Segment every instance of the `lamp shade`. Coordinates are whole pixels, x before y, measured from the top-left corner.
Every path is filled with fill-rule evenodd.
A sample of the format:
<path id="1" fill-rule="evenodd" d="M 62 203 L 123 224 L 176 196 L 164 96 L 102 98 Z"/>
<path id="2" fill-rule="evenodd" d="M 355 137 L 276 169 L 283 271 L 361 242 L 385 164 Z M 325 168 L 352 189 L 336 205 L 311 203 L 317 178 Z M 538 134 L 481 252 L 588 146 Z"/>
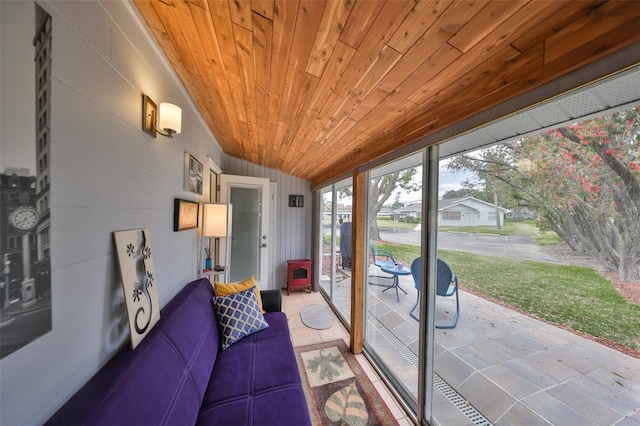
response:
<path id="1" fill-rule="evenodd" d="M 228 204 L 214 204 L 204 204 L 204 212 L 203 237 L 227 237 L 228 223 Z"/>
<path id="2" fill-rule="evenodd" d="M 182 109 L 178 106 L 170 103 L 160 103 L 159 110 L 158 127 L 163 131 L 170 134 L 180 134 L 181 132 Z"/>

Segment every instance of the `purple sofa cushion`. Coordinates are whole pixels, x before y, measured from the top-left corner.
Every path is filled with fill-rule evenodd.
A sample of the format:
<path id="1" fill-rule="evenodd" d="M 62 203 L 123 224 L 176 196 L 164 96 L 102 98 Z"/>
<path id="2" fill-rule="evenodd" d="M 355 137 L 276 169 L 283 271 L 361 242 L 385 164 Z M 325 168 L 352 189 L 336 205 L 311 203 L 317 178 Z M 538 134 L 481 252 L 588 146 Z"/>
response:
<path id="1" fill-rule="evenodd" d="M 133 352 L 128 344 L 109 362 L 49 420 L 48 424 L 57 425 L 102 424 L 106 425 L 125 424 L 131 425 L 192 424 L 196 422 L 200 408 L 219 349 L 219 333 L 217 320 L 211 307 L 212 287 L 207 279 L 191 282 L 169 302 L 161 312 L 161 319 Z"/>
<path id="2" fill-rule="evenodd" d="M 197 424 L 250 425 L 309 425 L 311 422 L 291 341 L 286 316 L 281 311 L 263 315 L 270 326 L 266 329 L 246 337 L 218 355 L 202 405 Z"/>

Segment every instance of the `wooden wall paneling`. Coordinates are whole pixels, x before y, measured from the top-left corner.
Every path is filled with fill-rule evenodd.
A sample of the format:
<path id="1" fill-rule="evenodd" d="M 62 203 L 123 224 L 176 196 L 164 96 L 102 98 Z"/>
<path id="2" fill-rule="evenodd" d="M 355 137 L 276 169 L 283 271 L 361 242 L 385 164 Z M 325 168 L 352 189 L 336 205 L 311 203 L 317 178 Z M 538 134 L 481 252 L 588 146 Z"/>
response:
<path id="1" fill-rule="evenodd" d="M 231 22 L 237 25 L 241 26 L 250 31 L 252 30 L 251 13 L 251 3 L 246 1 L 238 1 L 228 0 L 229 11 L 231 18 Z"/>
<path id="2" fill-rule="evenodd" d="M 236 76 L 242 75 L 239 69 L 238 61 L 234 39 L 231 17 L 229 6 L 227 1 L 209 1 L 209 10 L 223 61 L 225 73 L 230 73 Z"/>
<path id="3" fill-rule="evenodd" d="M 297 113 L 294 109 L 301 84 L 304 80 L 305 69 L 308 62 L 315 39 L 315 35 L 320 23 L 326 3 L 326 1 L 303 1 L 298 11 L 293 38 L 289 63 L 287 69 L 279 119 L 289 124 L 293 122 L 292 117 Z"/>
<path id="4" fill-rule="evenodd" d="M 483 75 L 477 76 L 472 75 L 476 69 L 484 63 L 492 63 L 501 64 L 521 53 L 506 43 L 500 43 L 493 39 L 489 40 L 485 39 L 483 42 L 476 45 L 469 51 L 461 55 L 455 60 L 446 65 L 447 84 L 435 85 L 427 81 L 417 92 L 407 98 L 418 104 L 422 104 L 430 99 L 433 95 L 454 85 L 460 86 L 460 82 L 469 79 L 480 79 L 484 77 Z M 489 56 L 492 60 L 482 60 L 482 58 L 488 59 Z M 439 80 L 444 84 L 445 80 Z M 474 99 L 470 95 L 469 99 Z"/>
<path id="5" fill-rule="evenodd" d="M 284 167 L 284 159 L 286 155 L 283 146 L 285 141 L 288 141 L 288 133 L 290 129 L 285 122 L 277 120 L 276 132 L 273 145 L 273 152 L 277 154 L 275 162 L 277 166 L 278 170 L 285 172 Z"/>
<path id="6" fill-rule="evenodd" d="M 341 111 L 337 111 L 337 113 L 344 113 L 349 115 L 357 108 L 364 98 L 368 96 L 375 88 L 395 66 L 403 57 L 400 53 L 386 45 L 381 48 L 381 50 L 370 67 L 362 77 L 358 83 L 353 86 L 348 95 L 347 100 Z"/>
<path id="7" fill-rule="evenodd" d="M 402 54 L 407 53 L 415 45 L 434 24 L 442 16 L 446 9 L 453 5 L 454 2 L 448 1 L 423 1 L 417 2 L 412 12 L 404 20 L 389 40 L 387 44 Z M 438 31 L 432 31 L 433 34 L 438 34 Z"/>
<path id="8" fill-rule="evenodd" d="M 355 51 L 352 47 L 342 42 L 338 41 L 334 49 L 314 94 L 309 102 L 309 109 L 318 111 L 322 108 L 330 94 L 332 94 L 338 81 L 351 61 Z"/>
<path id="9" fill-rule="evenodd" d="M 290 117 L 292 121 L 292 129 L 296 129 L 299 126 L 308 107 L 308 101 L 316 90 L 319 83 L 319 78 L 306 72 L 302 74 L 303 76 L 303 81 L 300 86 L 298 94 L 294 102 L 291 103 L 293 107 L 292 114 Z M 295 135 L 295 131 L 291 135 Z"/>
<path id="10" fill-rule="evenodd" d="M 350 346 L 351 352 L 357 354 L 362 352 L 363 345 L 364 325 L 364 286 L 367 281 L 366 265 L 364 261 L 366 257 L 366 248 L 369 245 L 366 243 L 367 225 L 367 190 L 366 173 L 354 173 L 353 177 L 352 242 L 352 265 L 351 288 L 351 315 Z"/>
<path id="11" fill-rule="evenodd" d="M 233 97 L 234 92 L 228 84 L 222 55 L 208 7 L 208 3 L 204 2 L 204 8 L 195 6 L 190 7 L 195 26 L 193 30 L 199 37 L 202 55 L 204 60 L 200 61 L 206 69 L 204 86 L 208 90 L 191 91 L 196 94 L 193 97 L 203 114 L 210 116 L 207 120 L 215 134 L 224 140 L 232 140 L 240 137 L 237 112 L 234 106 Z"/>
<path id="12" fill-rule="evenodd" d="M 353 89 L 369 71 L 376 61 L 386 42 L 397 28 L 404 18 L 412 9 L 414 3 L 408 2 L 398 2 L 390 1 L 385 3 L 373 24 L 377 28 L 383 28 L 385 32 L 381 33 L 374 31 L 367 34 L 352 58 L 349 64 L 335 86 L 333 90 L 336 94 L 346 98 Z"/>
<path id="13" fill-rule="evenodd" d="M 251 10 L 256 13 L 264 17 L 269 20 L 273 21 L 274 9 L 274 0 L 251 0 Z"/>
<path id="14" fill-rule="evenodd" d="M 606 3 L 587 14 L 569 24 L 564 28 L 545 40 L 545 63 L 573 54 L 579 50 L 599 52 L 611 46 L 616 45 L 630 39 L 634 29 L 637 31 L 640 26 L 640 3 L 635 1 L 629 2 L 614 2 Z M 630 31 L 623 30 L 627 25 Z"/>
<path id="15" fill-rule="evenodd" d="M 428 81 L 435 80 L 435 77 L 446 70 L 448 66 L 459 58 L 462 54 L 456 49 L 445 43 L 424 62 L 407 78 L 384 99 L 378 104 L 377 108 L 373 109 L 364 116 L 360 121 L 361 126 L 359 130 L 366 130 L 369 134 L 374 134 L 382 128 L 388 126 L 388 123 L 381 120 L 389 110 L 408 100 L 417 105 L 418 105 L 411 97 L 424 88 L 422 83 L 425 79 Z M 437 93 L 441 89 L 435 82 L 428 88 L 433 88 L 433 93 Z M 423 78 L 416 78 L 419 76 Z"/>
<path id="16" fill-rule="evenodd" d="M 154 2 L 153 7 L 159 18 L 163 23 L 165 31 L 163 35 L 168 39 L 185 69 L 191 72 L 198 70 L 197 63 L 192 52 L 188 50 L 188 42 L 180 26 L 189 21 L 190 13 L 186 4 L 182 4 L 175 6 L 170 6 L 161 2 Z M 181 12 L 177 16 L 174 11 Z"/>
<path id="17" fill-rule="evenodd" d="M 333 93 L 332 91 L 333 87 L 348 64 L 355 50 L 344 43 L 338 42 L 333 52 L 326 67 L 326 71 L 322 76 L 308 102 L 305 112 L 305 117 L 300 121 L 299 126 L 293 129 L 292 133 L 292 143 L 298 145 L 304 141 L 309 133 L 324 121 L 323 117 L 330 117 L 329 113 L 333 111 L 326 110 L 326 105 Z M 313 138 L 319 133 L 320 129 L 317 129 Z M 324 115 L 320 112 L 324 110 Z"/>
<path id="18" fill-rule="evenodd" d="M 294 32 L 300 3 L 296 0 L 276 0 L 274 6 L 273 31 L 273 40 L 272 57 L 270 75 L 270 95 L 274 94 L 280 97 L 280 105 L 282 100 L 288 68 L 294 37 Z"/>
<path id="19" fill-rule="evenodd" d="M 450 38 L 454 37 L 469 21 L 485 7 L 490 3 L 486 2 L 458 1 L 453 1 L 451 5 L 442 12 L 431 28 L 429 28 L 427 32 L 432 33 L 437 31 L 447 35 Z M 484 23 L 485 26 L 490 24 Z"/>
<path id="20" fill-rule="evenodd" d="M 518 58 L 522 54 L 509 45 L 503 47 L 496 55 L 500 60 L 481 63 L 463 78 L 459 79 L 456 83 L 449 86 L 438 91 L 430 91 L 429 96 L 424 96 L 425 100 L 421 105 L 419 115 L 426 116 L 427 111 L 431 111 L 435 108 L 456 112 L 460 116 L 467 116 L 474 113 L 477 109 L 478 101 L 482 99 L 485 95 L 504 85 L 508 82 L 502 81 L 494 82 L 495 87 L 488 86 L 492 80 L 492 76 L 498 73 L 504 67 L 500 64 L 507 63 Z M 448 114 L 438 114 L 444 117 L 448 117 Z M 445 118 L 442 123 L 446 125 L 447 119 Z M 429 93 L 428 88 L 422 93 Z M 410 99 L 415 102 L 415 97 Z M 410 119 L 408 122 L 415 121 Z"/>
<path id="21" fill-rule="evenodd" d="M 333 0 L 328 2 L 326 7 L 314 42 L 306 69 L 306 72 L 320 78 L 322 76 L 331 56 L 348 17 L 355 2 L 348 0 Z"/>
<path id="22" fill-rule="evenodd" d="M 433 69 L 438 69 L 432 65 L 424 65 L 433 60 L 431 56 L 441 49 L 455 49 L 446 43 L 448 37 L 442 33 L 437 32 L 429 35 L 424 34 L 402 57 L 395 65 L 351 113 L 350 117 L 357 121 L 361 120 L 375 108 L 380 107 L 382 102 L 388 97 L 397 98 L 393 103 L 400 102 L 407 97 L 409 93 L 404 93 L 401 85 L 406 82 L 416 88 L 410 90 L 410 94 L 420 86 L 418 82 L 431 79 L 426 75 L 433 75 Z"/>
<path id="23" fill-rule="evenodd" d="M 271 21 L 256 13 L 252 14 L 253 41 L 255 69 L 255 86 L 256 92 L 257 118 L 267 120 L 269 111 L 270 73 L 272 56 L 273 38 L 273 27 Z"/>
<path id="24" fill-rule="evenodd" d="M 550 36 L 563 28 L 568 23 L 576 19 L 576 16 L 580 16 L 584 14 L 601 4 L 602 0 L 581 0 L 560 2 L 553 0 L 545 0 L 543 1 L 533 1 L 528 3 L 512 17 L 513 22 L 521 22 L 526 21 L 527 25 L 518 25 L 511 42 L 514 47 L 523 52 L 543 41 Z M 535 31 L 530 31 L 530 28 L 535 28 Z"/>
<path id="25" fill-rule="evenodd" d="M 255 71 L 253 56 L 253 33 L 234 23 L 233 32 L 237 49 L 238 62 L 241 73 L 241 80 L 247 128 L 249 133 L 249 140 L 245 142 L 248 147 L 245 153 L 244 157 L 251 162 L 257 163 L 259 131 L 257 125 L 256 84 Z"/>
<path id="26" fill-rule="evenodd" d="M 344 28 L 339 38 L 340 41 L 348 45 L 354 49 L 358 49 L 362 41 L 368 32 L 377 16 L 384 5 L 385 1 L 356 1 L 349 19 L 346 23 Z"/>
<path id="27" fill-rule="evenodd" d="M 156 11 L 153 3 L 149 1 L 139 0 L 133 0 L 140 13 L 143 17 L 147 26 L 150 28 L 159 44 L 162 37 L 157 36 L 166 30 L 161 19 L 158 15 Z"/>
<path id="28" fill-rule="evenodd" d="M 519 10 L 525 6 L 525 2 L 510 1 L 512 2 L 490 2 L 486 3 L 479 12 L 475 14 L 466 22 L 462 28 L 458 31 L 447 42 L 462 52 L 466 52 L 481 41 L 490 35 L 490 33 L 496 29 L 505 22 Z"/>
<path id="29" fill-rule="evenodd" d="M 304 149 L 307 154 L 315 157 L 317 162 L 322 160 L 316 157 L 324 142 L 316 142 L 320 134 L 326 127 L 320 124 L 322 122 L 326 122 L 325 117 L 331 117 L 336 108 L 344 102 L 344 99 L 337 95 L 332 93 L 318 115 L 320 119 L 315 122 L 313 126 L 304 138 L 302 142 L 297 143 L 305 147 Z M 288 156 L 289 161 L 292 157 Z M 301 171 L 306 170 L 303 167 Z"/>

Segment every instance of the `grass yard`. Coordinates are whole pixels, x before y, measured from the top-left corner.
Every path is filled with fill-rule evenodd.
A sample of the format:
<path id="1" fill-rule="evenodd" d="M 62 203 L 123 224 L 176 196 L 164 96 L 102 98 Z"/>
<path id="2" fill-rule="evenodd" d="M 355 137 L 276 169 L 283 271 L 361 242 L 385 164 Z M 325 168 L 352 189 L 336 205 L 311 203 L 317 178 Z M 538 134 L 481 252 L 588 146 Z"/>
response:
<path id="1" fill-rule="evenodd" d="M 486 226 L 478 227 L 439 227 L 438 230 L 444 232 L 485 233 L 483 234 L 504 235 L 525 236 L 529 237 L 539 245 L 549 245 L 561 243 L 563 241 L 554 231 L 540 232 L 536 226 L 535 221 L 531 220 L 524 220 L 520 221 L 507 221 L 504 226 L 500 229 L 493 227 Z"/>
<path id="2" fill-rule="evenodd" d="M 629 303 L 620 295 L 612 283 L 590 268 L 561 265 L 523 260 L 508 259 L 440 249 L 439 256 L 446 260 L 458 277 L 460 285 L 478 293 L 503 302 L 536 317 L 583 332 L 595 337 L 603 338 L 636 350 L 640 349 L 640 305 Z M 381 243 L 376 246 L 391 251 L 398 261 L 408 266 L 419 255 L 420 247 L 402 244 Z"/>

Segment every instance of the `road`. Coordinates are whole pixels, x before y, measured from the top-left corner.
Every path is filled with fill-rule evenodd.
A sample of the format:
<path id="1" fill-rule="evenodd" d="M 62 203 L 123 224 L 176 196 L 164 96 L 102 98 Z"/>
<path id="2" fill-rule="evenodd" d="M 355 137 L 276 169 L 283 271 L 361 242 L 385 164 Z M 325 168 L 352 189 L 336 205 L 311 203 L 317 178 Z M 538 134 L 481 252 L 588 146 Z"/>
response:
<path id="1" fill-rule="evenodd" d="M 503 257 L 557 263 L 563 262 L 542 252 L 539 246 L 528 237 L 514 236 L 504 236 L 473 233 L 439 232 L 437 244 L 439 249 L 454 250 Z M 398 243 L 420 245 L 420 231 L 408 231 L 388 232 L 380 231 L 381 240 Z"/>

